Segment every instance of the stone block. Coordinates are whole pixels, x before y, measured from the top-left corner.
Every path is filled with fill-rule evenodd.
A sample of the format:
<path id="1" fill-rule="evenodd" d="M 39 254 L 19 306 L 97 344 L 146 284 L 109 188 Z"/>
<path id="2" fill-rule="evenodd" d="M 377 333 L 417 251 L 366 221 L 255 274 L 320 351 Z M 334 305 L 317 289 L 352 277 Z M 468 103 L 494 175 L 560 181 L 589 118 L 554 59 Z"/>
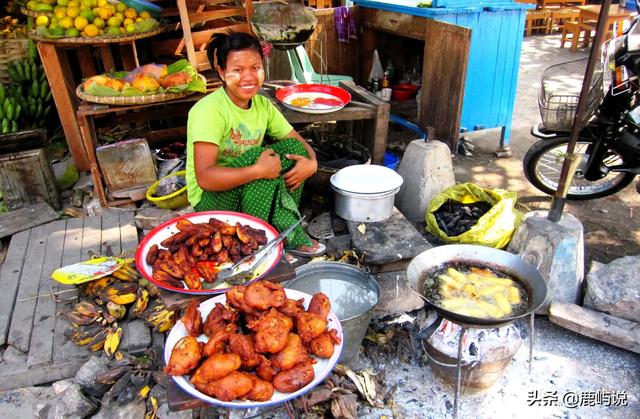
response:
<path id="1" fill-rule="evenodd" d="M 581 290 L 584 277 L 584 250 L 583 227 L 579 220 L 570 214 L 565 213 L 559 222 L 553 222 L 547 219 L 547 211 L 533 211 L 524 215 L 522 222 L 514 234 L 507 250 L 515 253 L 530 254 L 534 256 L 535 261 L 529 261 L 529 257 L 525 255 L 525 260 L 533 264 L 539 264 L 538 269 L 547 284 L 547 299 L 537 314 L 547 314 L 550 301 L 565 303 L 580 304 L 581 298 Z"/>
<path id="2" fill-rule="evenodd" d="M 395 272 L 387 272 L 375 275 L 380 287 L 380 296 L 379 301 L 375 309 L 376 316 L 381 317 L 403 313 L 419 309 L 424 306 L 424 300 L 409 288 L 408 282 L 406 276 L 406 271 L 397 271 Z"/>
<path id="3" fill-rule="evenodd" d="M 640 323 L 640 255 L 638 256 L 628 256 L 615 260 L 605 265 L 595 262 L 587 276 L 587 283 L 584 306 L 624 319 Z"/>
<path id="4" fill-rule="evenodd" d="M 152 340 L 149 326 L 141 319 L 137 319 L 124 323 L 122 323 L 123 333 L 120 350 L 130 353 L 139 353 L 151 346 Z"/>
<path id="5" fill-rule="evenodd" d="M 414 140 L 408 145 L 398 169 L 398 173 L 403 177 L 404 181 L 402 186 L 395 199 L 396 206 L 410 221 L 424 221 L 428 204 L 438 193 L 455 184 L 454 172 L 450 149 L 444 142 L 435 141 Z"/>

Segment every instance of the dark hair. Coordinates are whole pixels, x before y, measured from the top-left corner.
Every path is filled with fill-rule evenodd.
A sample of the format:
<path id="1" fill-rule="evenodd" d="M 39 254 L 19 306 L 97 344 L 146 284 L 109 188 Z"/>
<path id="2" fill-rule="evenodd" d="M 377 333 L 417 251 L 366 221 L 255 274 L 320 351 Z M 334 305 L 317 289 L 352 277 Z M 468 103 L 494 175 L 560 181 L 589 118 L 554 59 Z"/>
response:
<path id="1" fill-rule="evenodd" d="M 216 70 L 215 65 L 216 63 L 222 69 L 226 68 L 226 63 L 229 52 L 250 49 L 254 50 L 260 54 L 261 59 L 264 59 L 262 48 L 258 39 L 254 36 L 248 33 L 242 32 L 236 32 L 231 34 L 219 33 L 215 33 L 212 37 L 208 47 L 207 53 L 212 69 Z"/>

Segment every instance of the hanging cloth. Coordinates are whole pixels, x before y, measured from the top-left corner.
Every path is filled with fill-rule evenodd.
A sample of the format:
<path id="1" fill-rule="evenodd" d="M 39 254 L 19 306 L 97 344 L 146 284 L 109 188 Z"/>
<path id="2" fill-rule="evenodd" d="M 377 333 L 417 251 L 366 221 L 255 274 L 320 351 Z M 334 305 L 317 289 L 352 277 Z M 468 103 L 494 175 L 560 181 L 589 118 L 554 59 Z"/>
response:
<path id="1" fill-rule="evenodd" d="M 341 6 L 334 9 L 334 15 L 336 28 L 339 42 L 348 42 L 351 40 L 357 40 L 356 26 L 354 17 L 351 13 L 349 7 L 345 6 Z"/>

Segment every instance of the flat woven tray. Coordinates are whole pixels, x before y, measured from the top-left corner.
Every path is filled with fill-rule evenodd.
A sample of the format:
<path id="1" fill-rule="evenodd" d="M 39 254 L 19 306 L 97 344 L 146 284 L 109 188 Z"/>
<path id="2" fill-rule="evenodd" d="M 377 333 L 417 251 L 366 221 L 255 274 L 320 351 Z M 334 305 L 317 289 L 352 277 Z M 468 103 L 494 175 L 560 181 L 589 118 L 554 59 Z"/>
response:
<path id="1" fill-rule="evenodd" d="M 111 105 L 127 106 L 166 102 L 188 96 L 198 92 L 192 91 L 172 92 L 134 96 L 97 96 L 87 93 L 82 90 L 82 83 L 76 89 L 76 93 L 79 98 L 85 101 L 95 103 Z M 204 76 L 200 75 L 200 77 L 204 79 Z"/>
<path id="2" fill-rule="evenodd" d="M 108 36 L 86 37 L 69 37 L 51 38 L 39 36 L 33 32 L 29 34 L 30 38 L 36 41 L 63 44 L 88 44 L 97 45 L 102 44 L 121 43 L 149 37 L 156 35 L 164 31 L 164 27 L 158 27 L 158 28 L 145 32 L 119 36 Z"/>
<path id="3" fill-rule="evenodd" d="M 47 16 L 51 16 L 54 12 L 39 12 L 27 9 L 28 8 L 22 7 L 21 6 L 20 11 L 21 13 L 27 16 L 33 17 L 37 17 L 43 15 Z"/>

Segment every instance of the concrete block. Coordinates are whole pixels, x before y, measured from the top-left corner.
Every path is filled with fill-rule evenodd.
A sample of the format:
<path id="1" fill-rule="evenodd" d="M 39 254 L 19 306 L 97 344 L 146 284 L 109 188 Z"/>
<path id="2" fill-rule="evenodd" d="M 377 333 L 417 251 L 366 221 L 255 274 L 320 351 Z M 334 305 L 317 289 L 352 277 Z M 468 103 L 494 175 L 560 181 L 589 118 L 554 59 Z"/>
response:
<path id="1" fill-rule="evenodd" d="M 141 319 L 137 319 L 123 323 L 121 325 L 123 329 L 123 334 L 121 342 L 121 350 L 131 353 L 139 353 L 150 347 L 152 342 L 151 332 L 149 326 Z"/>
<path id="2" fill-rule="evenodd" d="M 404 179 L 403 184 L 395 199 L 396 206 L 410 221 L 424 221 L 428 204 L 438 193 L 455 184 L 454 172 L 450 149 L 444 142 L 436 141 L 413 140 L 408 146 L 399 165 L 398 172 Z"/>
<path id="3" fill-rule="evenodd" d="M 559 222 L 553 222 L 547 219 L 547 211 L 535 211 L 525 214 L 507 249 L 515 253 L 530 253 L 536 256 L 539 270 L 547 285 L 547 299 L 537 314 L 547 314 L 549 305 L 551 301 L 562 303 L 580 304 L 582 283 L 584 278 L 584 250 L 583 227 L 579 220 L 569 213 L 564 213 Z"/>

